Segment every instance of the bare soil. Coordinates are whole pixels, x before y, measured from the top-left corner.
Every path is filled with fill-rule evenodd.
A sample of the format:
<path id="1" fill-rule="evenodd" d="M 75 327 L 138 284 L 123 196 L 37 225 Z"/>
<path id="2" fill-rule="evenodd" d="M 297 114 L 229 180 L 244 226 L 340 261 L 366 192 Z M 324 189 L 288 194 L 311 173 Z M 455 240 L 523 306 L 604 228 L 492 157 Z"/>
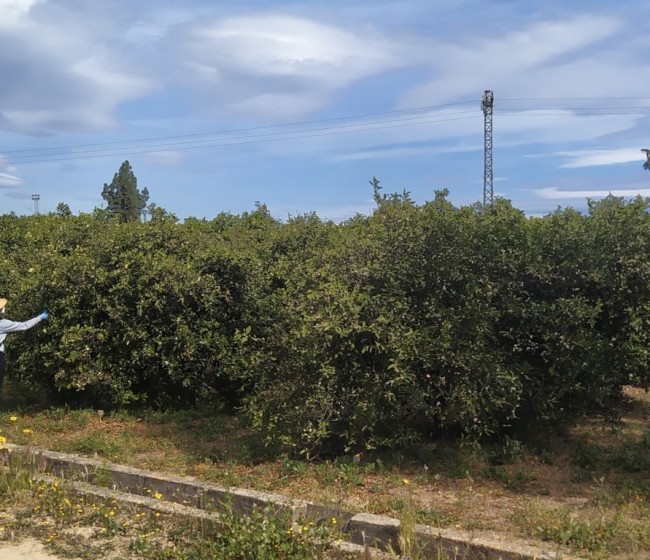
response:
<path id="1" fill-rule="evenodd" d="M 17 543 L 0 543 L 0 558 L 3 560 L 59 560 L 61 557 L 56 556 L 46 551 L 43 544 L 31 538 L 28 538 Z"/>

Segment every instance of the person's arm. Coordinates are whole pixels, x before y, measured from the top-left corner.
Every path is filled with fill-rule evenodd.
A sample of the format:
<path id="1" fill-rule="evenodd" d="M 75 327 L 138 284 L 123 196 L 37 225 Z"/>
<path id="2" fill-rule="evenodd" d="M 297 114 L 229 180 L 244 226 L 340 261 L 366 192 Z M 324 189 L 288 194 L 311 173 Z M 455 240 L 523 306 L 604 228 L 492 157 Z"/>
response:
<path id="1" fill-rule="evenodd" d="M 5 319 L 0 320 L 0 333 L 7 333 L 23 331 L 27 330 L 31 328 L 43 320 L 42 314 L 27 321 L 23 322 L 16 322 Z"/>

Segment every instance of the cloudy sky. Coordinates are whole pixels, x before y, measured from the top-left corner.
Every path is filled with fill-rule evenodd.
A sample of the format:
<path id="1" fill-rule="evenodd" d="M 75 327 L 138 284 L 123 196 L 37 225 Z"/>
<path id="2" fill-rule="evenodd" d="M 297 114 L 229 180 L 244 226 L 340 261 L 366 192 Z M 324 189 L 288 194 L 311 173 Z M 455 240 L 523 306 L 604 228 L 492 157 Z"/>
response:
<path id="1" fill-rule="evenodd" d="M 494 91 L 494 194 L 505 197 L 530 215 L 542 215 L 560 206 L 583 209 L 588 197 L 650 195 L 650 173 L 643 170 L 643 148 L 650 148 L 650 3 L 644 0 L 341 0 L 277 1 L 137 0 L 0 0 L 0 212 L 33 213 L 33 195 L 38 193 L 40 212 L 50 212 L 62 201 L 76 213 L 102 206 L 101 189 L 128 158 L 141 187 L 148 187 L 152 201 L 179 216 L 213 217 L 220 212 L 241 213 L 262 202 L 279 218 L 314 211 L 322 217 L 339 220 L 373 209 L 370 181 L 376 175 L 387 192 L 409 191 L 418 203 L 432 199 L 435 189 L 447 188 L 455 205 L 470 204 L 483 199 L 483 149 L 484 117 L 480 103 L 484 90 Z"/>

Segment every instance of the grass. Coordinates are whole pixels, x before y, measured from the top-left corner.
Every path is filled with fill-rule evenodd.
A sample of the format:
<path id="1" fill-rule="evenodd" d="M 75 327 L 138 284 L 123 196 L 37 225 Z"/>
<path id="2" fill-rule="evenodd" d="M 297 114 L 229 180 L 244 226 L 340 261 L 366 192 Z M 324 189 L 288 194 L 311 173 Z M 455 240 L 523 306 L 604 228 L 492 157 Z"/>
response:
<path id="1" fill-rule="evenodd" d="M 268 515 L 264 510 L 256 511 L 248 516 L 237 516 L 228 510 L 221 512 L 219 527 L 200 529 L 188 523 L 183 523 L 162 513 L 122 506 L 113 500 L 99 502 L 77 495 L 63 482 L 47 482 L 31 480 L 25 485 L 25 476 L 14 477 L 6 487 L 9 491 L 0 498 L 0 507 L 4 509 L 11 503 L 10 515 L 3 511 L 1 532 L 4 537 L 28 534 L 37 538 L 58 556 L 93 559 L 110 557 L 114 560 L 235 560 L 248 559 L 271 560 L 342 560 L 350 556 L 324 546 L 337 535 L 332 527 L 290 524 L 288 520 Z M 13 470 L 25 473 L 29 470 L 24 466 Z"/>
<path id="2" fill-rule="evenodd" d="M 598 421 L 586 421 L 562 436 L 549 437 L 535 449 L 513 439 L 480 449 L 466 449 L 442 441 L 413 449 L 365 455 L 361 458 L 345 457 L 309 464 L 286 456 L 270 456 L 257 437 L 243 426 L 237 417 L 205 409 L 189 411 L 128 413 L 123 411 L 106 411 L 102 418 L 94 410 L 46 409 L 17 395 L 7 395 L 0 406 L 0 427 L 13 443 L 33 445 L 59 451 L 80 453 L 130 465 L 205 479 L 227 485 L 269 491 L 306 499 L 349 511 L 383 514 L 401 519 L 405 528 L 402 537 L 409 545 L 407 528 L 419 522 L 441 528 L 464 529 L 476 534 L 488 533 L 547 542 L 549 546 L 596 559 L 637 559 L 650 557 L 650 443 L 650 397 L 642 391 L 627 388 L 628 404 L 623 421 L 616 429 L 604 429 Z"/>

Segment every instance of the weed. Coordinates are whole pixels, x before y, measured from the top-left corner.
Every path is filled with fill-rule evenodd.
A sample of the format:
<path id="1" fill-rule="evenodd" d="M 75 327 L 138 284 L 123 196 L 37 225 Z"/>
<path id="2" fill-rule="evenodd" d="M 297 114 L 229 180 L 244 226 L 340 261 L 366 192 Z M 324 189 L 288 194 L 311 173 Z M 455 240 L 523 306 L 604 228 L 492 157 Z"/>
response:
<path id="1" fill-rule="evenodd" d="M 540 461 L 544 464 L 549 466 L 554 464 L 555 462 L 555 457 L 553 453 L 549 450 L 547 449 L 541 449 L 538 453 Z"/>
<path id="2" fill-rule="evenodd" d="M 412 504 L 412 499 L 408 499 L 408 506 L 401 507 L 401 513 L 399 518 L 400 522 L 399 543 L 399 553 L 408 558 L 417 558 L 420 554 L 418 540 L 416 536 L 416 528 L 417 516 Z"/>
<path id="3" fill-rule="evenodd" d="M 497 481 L 507 488 L 517 492 L 523 491 L 530 482 L 536 479 L 535 475 L 527 471 L 518 469 L 512 470 L 507 470 L 504 468 L 499 466 L 489 465 L 483 471 L 486 477 Z"/>
<path id="4" fill-rule="evenodd" d="M 95 416 L 95 412 L 85 409 L 71 409 L 68 407 L 57 407 L 47 410 L 44 414 L 45 418 L 58 423 L 65 428 L 84 428 L 89 424 L 91 419 Z"/>
<path id="5" fill-rule="evenodd" d="M 601 445 L 595 442 L 589 441 L 577 443 L 579 444 L 575 447 L 574 462 L 578 467 L 588 471 L 594 471 L 603 465 L 603 461 L 606 456 L 606 449 Z"/>
<path id="6" fill-rule="evenodd" d="M 628 472 L 650 472 L 650 430 L 646 430 L 639 439 L 625 438 L 623 442 L 614 450 L 613 450 L 609 459 L 609 463 L 614 467 L 620 468 Z"/>
<path id="7" fill-rule="evenodd" d="M 108 468 L 103 466 L 96 468 L 93 474 L 93 484 L 101 487 L 110 488 L 114 487 L 113 478 L 111 472 Z"/>
<path id="8" fill-rule="evenodd" d="M 4 456 L 0 456 L 0 499 L 11 498 L 20 492 L 31 488 L 31 478 L 30 473 L 31 465 L 26 464 L 27 459 L 16 456 L 10 453 L 5 453 Z"/>
<path id="9" fill-rule="evenodd" d="M 228 426 L 225 421 L 225 417 L 209 417 L 205 419 L 200 428 L 200 434 L 207 438 L 211 438 L 225 435 L 228 431 Z"/>
<path id="10" fill-rule="evenodd" d="M 237 515 L 226 505 L 221 513 L 219 526 L 209 534 L 189 525 L 185 526 L 166 520 L 165 516 L 158 513 L 140 513 L 133 511 L 123 511 L 113 499 L 98 503 L 74 495 L 66 483 L 57 480 L 34 482 L 24 464 L 14 461 L 14 467 L 2 470 L 2 487 L 5 491 L 0 496 L 0 506 L 6 505 L 8 494 L 31 489 L 32 502 L 29 510 L 15 515 L 12 532 L 19 529 L 36 535 L 56 551 L 85 558 L 106 557 L 118 542 L 124 542 L 130 558 L 139 558 L 145 560 L 238 560 L 242 558 L 255 558 L 261 560 L 305 560 L 332 559 L 340 557 L 329 552 L 329 543 L 338 538 L 337 520 L 333 518 L 327 523 L 317 525 L 312 522 L 292 523 L 289 518 L 279 517 L 267 509 L 257 509 L 247 516 Z M 83 544 L 83 533 L 92 539 L 92 548 Z"/>
<path id="11" fill-rule="evenodd" d="M 284 453 L 279 459 L 282 466 L 282 471 L 284 476 L 301 476 L 307 473 L 308 468 L 308 464 L 304 461 L 293 459 Z"/>
<path id="12" fill-rule="evenodd" d="M 587 551 L 605 558 L 614 553 L 633 552 L 650 541 L 650 537 L 647 533 L 647 519 L 632 521 L 626 514 L 627 506 L 620 507 L 615 510 L 600 510 L 596 512 L 585 512 L 581 515 L 567 507 L 560 510 L 543 508 L 537 504 L 530 508 L 519 520 L 523 526 L 527 526 L 534 537 L 578 550 Z"/>
<path id="13" fill-rule="evenodd" d="M 344 487 L 349 488 L 357 486 L 364 486 L 364 480 L 360 469 L 357 463 L 350 463 L 344 462 L 337 464 L 338 478 Z"/>
<path id="14" fill-rule="evenodd" d="M 506 436 L 501 443 L 501 444 L 494 447 L 487 453 L 488 460 L 491 465 L 500 465 L 513 464 L 521 457 L 525 450 L 525 446 L 517 439 Z"/>
<path id="15" fill-rule="evenodd" d="M 504 440 L 496 447 L 463 447 L 443 440 L 407 449 L 369 452 L 357 463 L 352 456 L 312 463 L 281 455 L 264 446 L 262 436 L 243 427 L 241 419 L 200 410 L 147 413 L 136 416 L 129 412 L 111 413 L 98 423 L 96 411 L 72 411 L 66 408 L 20 415 L 15 422 L 10 418 L 18 412 L 0 412 L 0 427 L 11 440 L 45 446 L 56 451 L 74 451 L 124 461 L 134 466 L 194 476 L 232 486 L 242 486 L 266 491 L 280 487 L 281 493 L 350 511 L 364 511 L 401 518 L 413 510 L 417 522 L 443 528 L 458 526 L 493 530 L 496 526 L 506 535 L 546 536 L 559 547 L 566 541 L 576 548 L 585 543 L 606 556 L 612 550 L 637 548 L 643 556 L 650 548 L 646 527 L 650 526 L 650 484 L 647 477 L 650 452 L 650 431 L 646 409 L 630 420 L 628 428 L 615 433 L 605 433 L 589 420 L 563 438 L 550 435 L 543 451 L 527 449 L 516 440 Z M 521 491 L 530 496 L 544 494 L 549 513 L 539 514 L 540 522 L 534 525 L 533 516 L 512 518 L 504 511 L 523 511 Z M 605 476 L 604 483 L 571 485 L 564 466 L 573 463 L 572 480 L 590 483 Z M 406 478 L 412 482 L 414 502 L 410 503 L 400 481 Z M 5 482 L 5 487 L 20 487 L 26 480 Z M 571 519 L 556 521 L 566 512 L 573 513 Z M 26 493 L 19 490 L 13 494 L 22 500 Z M 577 498 L 565 506 L 564 498 Z M 527 461 L 534 452 L 539 460 Z M 537 476 L 539 484 L 527 484 Z M 33 435 L 22 431 L 34 427 Z M 589 544 L 588 531 L 595 533 Z"/>
<path id="16" fill-rule="evenodd" d="M 109 437 L 105 432 L 96 431 L 87 435 L 83 435 L 77 438 L 70 446 L 72 451 L 89 455 L 96 455 L 108 459 L 117 459 L 122 454 L 122 446 Z"/>

